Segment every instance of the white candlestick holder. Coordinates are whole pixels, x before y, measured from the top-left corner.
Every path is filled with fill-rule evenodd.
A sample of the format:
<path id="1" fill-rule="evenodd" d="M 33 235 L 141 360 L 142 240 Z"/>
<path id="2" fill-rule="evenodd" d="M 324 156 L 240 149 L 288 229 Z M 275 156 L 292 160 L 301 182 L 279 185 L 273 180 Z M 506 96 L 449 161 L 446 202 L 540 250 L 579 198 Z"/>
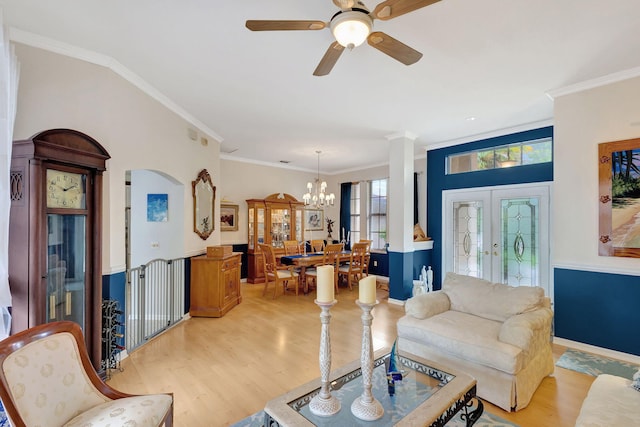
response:
<path id="1" fill-rule="evenodd" d="M 331 307 L 337 303 L 335 299 L 331 302 L 321 302 L 316 299 L 314 302 L 322 309 L 320 316 L 321 322 L 321 334 L 319 356 L 319 362 L 321 377 L 321 389 L 318 395 L 314 396 L 309 404 L 309 408 L 312 413 L 319 416 L 330 416 L 335 414 L 340 411 L 341 407 L 340 401 L 336 397 L 331 395 L 330 390 L 329 377 L 331 366 L 331 350 L 329 326 L 331 316 L 330 311 Z"/>
<path id="2" fill-rule="evenodd" d="M 371 328 L 373 317 L 371 314 L 372 308 L 379 302 L 369 303 L 364 303 L 359 300 L 355 303 L 359 305 L 363 312 L 361 317 L 363 325 L 361 360 L 361 369 L 363 381 L 363 391 L 362 395 L 355 399 L 351 406 L 351 411 L 354 416 L 365 421 L 373 421 L 381 418 L 384 414 L 384 410 L 380 402 L 374 398 L 371 391 L 372 387 L 372 378 L 374 361 L 373 356 Z"/>

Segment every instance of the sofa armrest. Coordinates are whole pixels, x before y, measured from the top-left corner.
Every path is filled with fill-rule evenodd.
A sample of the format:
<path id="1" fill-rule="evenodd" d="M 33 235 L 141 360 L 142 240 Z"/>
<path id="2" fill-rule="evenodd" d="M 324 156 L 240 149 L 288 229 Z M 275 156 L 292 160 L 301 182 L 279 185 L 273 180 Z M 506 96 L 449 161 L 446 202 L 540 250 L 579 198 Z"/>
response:
<path id="1" fill-rule="evenodd" d="M 553 313 L 549 308 L 544 307 L 536 310 L 513 316 L 506 320 L 502 325 L 500 330 L 498 339 L 503 342 L 511 344 L 526 351 L 530 351 L 532 346 L 550 340 L 551 324 Z"/>
<path id="2" fill-rule="evenodd" d="M 405 312 L 406 314 L 419 319 L 425 319 L 446 311 L 450 310 L 450 302 L 448 296 L 443 291 L 435 291 L 425 294 L 421 294 L 407 300 L 405 304 Z"/>

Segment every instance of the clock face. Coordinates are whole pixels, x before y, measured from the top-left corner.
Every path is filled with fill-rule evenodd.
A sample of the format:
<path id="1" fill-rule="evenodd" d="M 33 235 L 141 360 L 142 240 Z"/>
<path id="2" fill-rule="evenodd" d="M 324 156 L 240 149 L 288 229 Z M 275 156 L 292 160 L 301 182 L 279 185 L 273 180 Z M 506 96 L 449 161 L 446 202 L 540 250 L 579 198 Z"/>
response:
<path id="1" fill-rule="evenodd" d="M 85 209 L 85 184 L 86 182 L 85 175 L 81 174 L 62 171 L 51 169 L 47 169 L 47 207 L 52 208 Z"/>

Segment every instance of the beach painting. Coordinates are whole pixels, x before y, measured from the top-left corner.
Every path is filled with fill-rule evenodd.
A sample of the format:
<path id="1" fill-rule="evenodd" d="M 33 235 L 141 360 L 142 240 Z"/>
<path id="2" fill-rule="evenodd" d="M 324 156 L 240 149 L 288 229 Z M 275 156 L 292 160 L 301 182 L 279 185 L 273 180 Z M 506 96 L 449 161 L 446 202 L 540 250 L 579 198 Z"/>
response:
<path id="1" fill-rule="evenodd" d="M 640 257 L 640 139 L 600 144 L 600 222 L 600 242 L 607 247 L 607 255 L 634 257 Z M 604 152 L 601 146 L 606 146 Z"/>

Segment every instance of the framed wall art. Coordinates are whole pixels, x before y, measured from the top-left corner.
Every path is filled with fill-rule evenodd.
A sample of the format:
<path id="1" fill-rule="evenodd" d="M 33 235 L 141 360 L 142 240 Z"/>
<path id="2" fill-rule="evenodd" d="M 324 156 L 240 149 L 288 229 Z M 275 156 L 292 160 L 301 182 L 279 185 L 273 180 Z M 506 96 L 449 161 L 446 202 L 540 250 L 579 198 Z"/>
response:
<path id="1" fill-rule="evenodd" d="M 238 231 L 238 220 L 239 206 L 232 204 L 220 204 L 220 231 Z"/>
<path id="2" fill-rule="evenodd" d="M 168 222 L 168 194 L 147 194 L 147 222 Z"/>
<path id="3" fill-rule="evenodd" d="M 640 138 L 627 140 L 603 143 L 598 145 L 599 191 L 599 255 L 608 256 L 633 257 L 640 257 Z"/>
<path id="4" fill-rule="evenodd" d="M 321 209 L 305 209 L 304 214 L 304 229 L 310 231 L 323 230 L 324 222 L 324 211 Z"/>

